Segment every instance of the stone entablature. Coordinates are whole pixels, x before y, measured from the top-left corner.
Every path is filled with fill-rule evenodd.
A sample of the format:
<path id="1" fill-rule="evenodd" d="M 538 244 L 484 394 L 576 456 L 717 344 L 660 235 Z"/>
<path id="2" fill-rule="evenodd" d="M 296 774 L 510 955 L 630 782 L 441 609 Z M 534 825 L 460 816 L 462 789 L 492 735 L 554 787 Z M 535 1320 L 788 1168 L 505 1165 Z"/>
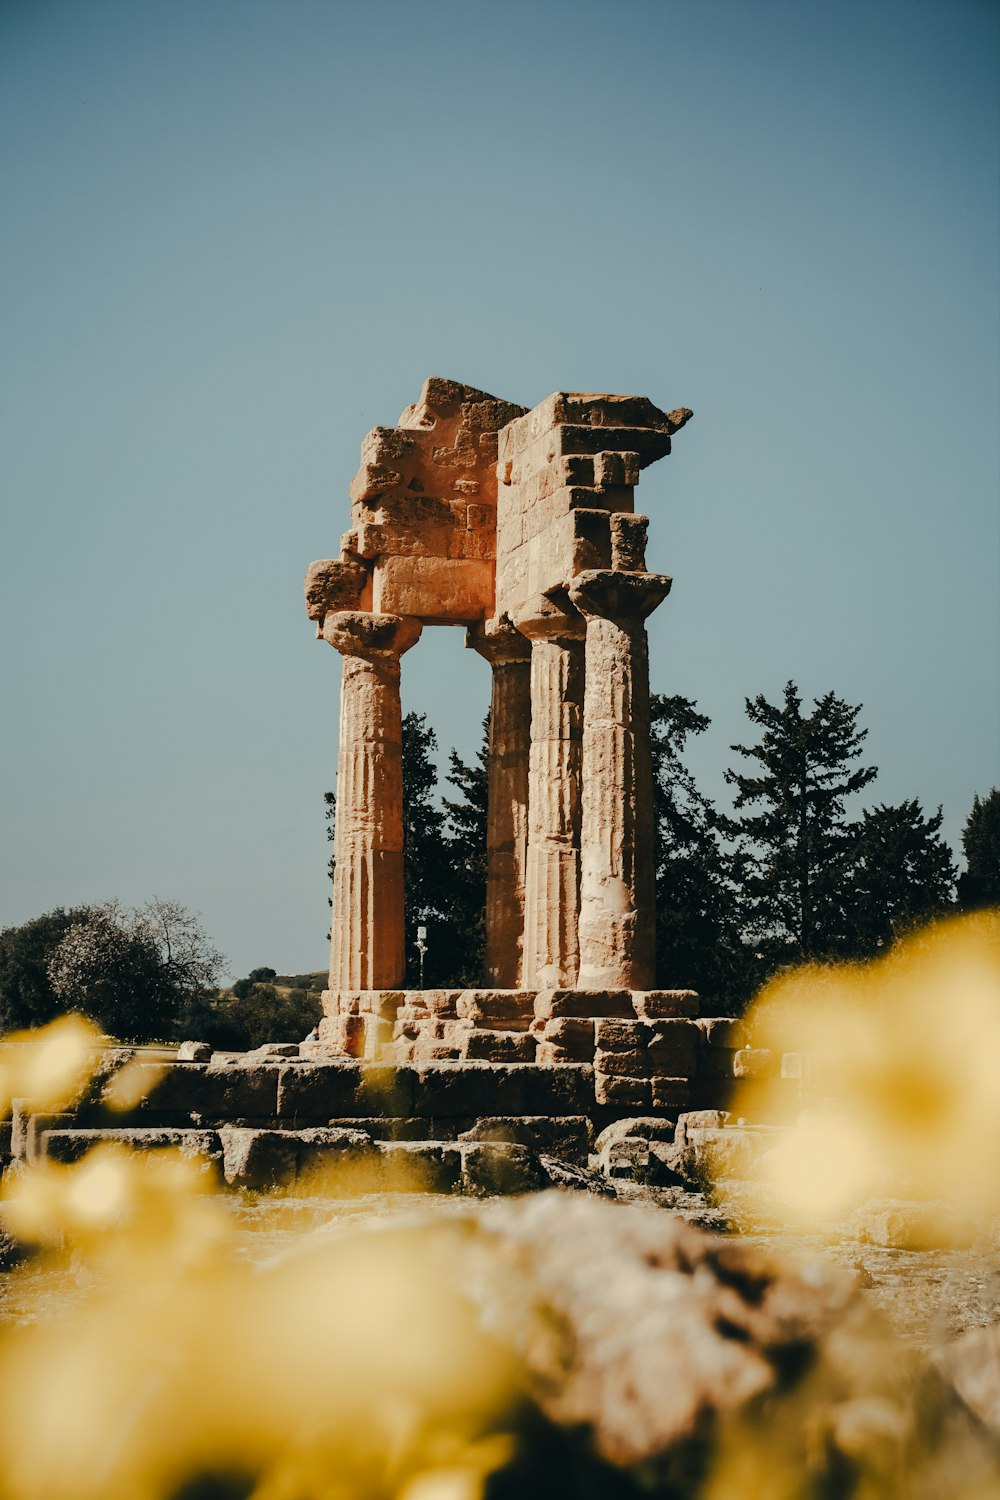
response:
<path id="1" fill-rule="evenodd" d="M 470 645 L 493 669 L 487 849 L 487 979 L 500 990 L 532 998 L 532 1015 L 518 1028 L 460 1016 L 405 1016 L 431 1050 L 457 1045 L 459 1058 L 497 1050 L 504 1059 L 526 1060 L 538 1020 L 534 997 L 563 989 L 649 991 L 653 981 L 652 809 L 645 616 L 666 597 L 671 581 L 645 569 L 646 518 L 634 513 L 634 491 L 641 469 L 670 452 L 671 437 L 692 415 L 686 408 L 665 414 L 644 397 L 556 392 L 530 411 L 460 383 L 431 378 L 395 428 L 374 428 L 362 445 L 361 466 L 350 488 L 352 523 L 337 558 L 312 564 L 306 578 L 306 607 L 320 635 L 344 655 L 330 979 L 321 1038 L 350 1054 L 358 1032 L 349 994 L 393 991 L 404 975 L 399 663 L 425 624 L 462 623 Z M 399 1049 L 407 1038 L 382 1036 L 378 1046 Z M 457 1042 L 469 1030 L 501 1037 Z"/>

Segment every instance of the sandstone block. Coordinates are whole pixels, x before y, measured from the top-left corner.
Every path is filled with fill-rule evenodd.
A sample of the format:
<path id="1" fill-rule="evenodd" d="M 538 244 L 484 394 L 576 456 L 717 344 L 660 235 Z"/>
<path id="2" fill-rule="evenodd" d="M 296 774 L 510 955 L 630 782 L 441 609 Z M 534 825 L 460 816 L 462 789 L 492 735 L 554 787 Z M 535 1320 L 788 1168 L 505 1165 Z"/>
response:
<path id="1" fill-rule="evenodd" d="M 176 1055 L 176 1062 L 211 1062 L 213 1048 L 208 1042 L 185 1041 L 180 1043 Z"/>
<path id="2" fill-rule="evenodd" d="M 728 1111 L 716 1109 L 705 1109 L 685 1112 L 679 1115 L 675 1127 L 674 1141 L 681 1146 L 688 1144 L 689 1130 L 692 1137 L 700 1130 L 720 1130 L 729 1122 L 730 1116 Z"/>
<path id="3" fill-rule="evenodd" d="M 648 1142 L 652 1140 L 667 1142 L 672 1142 L 675 1128 L 672 1121 L 656 1116 L 633 1116 L 616 1120 L 602 1130 L 595 1141 L 595 1150 L 599 1152 L 610 1143 L 630 1139 L 638 1139 Z"/>
<path id="4" fill-rule="evenodd" d="M 595 1047 L 604 1052 L 642 1049 L 647 1046 L 652 1035 L 652 1028 L 649 1022 L 623 1019 L 601 1018 L 593 1022 L 593 1034 Z"/>
<path id="5" fill-rule="evenodd" d="M 651 1055 L 644 1047 L 626 1050 L 603 1051 L 599 1049 L 595 1051 L 594 1062 L 595 1070 L 600 1073 L 642 1079 L 649 1078 L 652 1071 Z"/>
<path id="6" fill-rule="evenodd" d="M 433 1141 L 406 1141 L 392 1140 L 377 1143 L 383 1165 L 378 1187 L 379 1191 L 406 1191 L 432 1193 L 452 1193 L 462 1186 L 464 1151 L 457 1146 Z"/>
<path id="7" fill-rule="evenodd" d="M 781 1056 L 767 1049 L 753 1049 L 746 1046 L 733 1054 L 733 1076 L 737 1078 L 764 1079 L 780 1076 Z"/>
<path id="8" fill-rule="evenodd" d="M 630 992 L 626 990 L 610 991 L 595 991 L 563 989 L 540 990 L 535 999 L 535 1018 L 545 1021 L 556 1018 L 592 1018 L 612 1017 L 635 1018 Z"/>
<path id="9" fill-rule="evenodd" d="M 404 1047 L 397 1046 L 395 1055 L 397 1060 L 404 1057 L 415 1062 L 458 1061 L 463 1051 L 454 1041 L 442 1040 L 419 1034 L 412 1042 Z"/>
<path id="10" fill-rule="evenodd" d="M 259 1190 L 290 1184 L 296 1178 L 298 1144 L 293 1134 L 276 1130 L 227 1127 L 220 1130 L 219 1135 L 223 1150 L 223 1173 L 227 1185 Z"/>
<path id="11" fill-rule="evenodd" d="M 429 1064 L 416 1067 L 413 1073 L 413 1096 L 416 1112 L 433 1116 L 474 1115 L 555 1115 L 588 1114 L 593 1100 L 592 1068 L 580 1065 L 566 1065 L 557 1069 L 543 1069 L 531 1064 L 506 1064 L 482 1062 Z"/>
<path id="12" fill-rule="evenodd" d="M 634 1013 L 643 1018 L 656 1019 L 678 1017 L 697 1017 L 699 1010 L 699 998 L 698 993 L 690 990 L 655 990 L 651 991 L 633 991 Z"/>
<path id="13" fill-rule="evenodd" d="M 531 1063 L 535 1061 L 536 1051 L 536 1040 L 526 1031 L 509 1031 L 476 1029 L 468 1033 L 461 1051 L 463 1057 L 470 1060 L 517 1063 Z"/>
<path id="14" fill-rule="evenodd" d="M 192 1129 L 148 1128 L 101 1129 L 97 1128 L 46 1129 L 40 1136 L 39 1155 L 65 1163 L 76 1162 L 96 1145 L 112 1142 L 138 1152 L 144 1152 L 171 1149 L 179 1151 L 184 1155 L 202 1158 L 208 1163 L 219 1164 L 223 1155 L 218 1132 Z"/>
<path id="15" fill-rule="evenodd" d="M 283 1124 L 326 1124 L 330 1119 L 379 1115 L 408 1116 L 413 1113 L 413 1072 L 409 1068 L 367 1064 L 347 1059 L 315 1064 L 286 1065 L 279 1070 L 276 1114 Z"/>
<path id="16" fill-rule="evenodd" d="M 697 1022 L 703 1044 L 707 1047 L 734 1050 L 743 1045 L 746 1039 L 743 1023 L 734 1019 L 723 1017 L 710 1017 L 701 1019 Z"/>
<path id="17" fill-rule="evenodd" d="M 545 1041 L 568 1049 L 577 1048 L 592 1057 L 595 1044 L 595 1021 L 589 1018 L 558 1016 L 540 1023 L 541 1034 Z"/>
<path id="18" fill-rule="evenodd" d="M 598 1105 L 617 1106 L 633 1109 L 649 1108 L 652 1102 L 650 1082 L 647 1078 L 636 1078 L 610 1074 L 595 1069 L 594 1076 L 595 1101 Z"/>
<path id="19" fill-rule="evenodd" d="M 149 1092 L 139 1109 L 140 1113 L 200 1116 L 203 1121 L 230 1122 L 242 1119 L 264 1119 L 274 1117 L 277 1111 L 279 1067 L 273 1064 L 232 1067 L 209 1064 L 188 1063 L 179 1065 L 140 1064 L 140 1077 L 148 1075 Z"/>
<path id="20" fill-rule="evenodd" d="M 473 1125 L 458 1134 L 459 1142 L 505 1142 L 522 1145 L 536 1151 L 585 1164 L 590 1147 L 592 1128 L 589 1118 L 582 1116 L 559 1116 L 484 1117 L 476 1120 Z"/>
<path id="21" fill-rule="evenodd" d="M 493 613 L 494 593 L 494 569 L 490 562 L 477 559 L 458 560 L 432 557 L 406 558 L 383 557 L 376 566 L 373 579 L 373 612 L 419 617 L 426 623 L 473 622 Z"/>
<path id="22" fill-rule="evenodd" d="M 534 993 L 526 991 L 482 990 L 469 990 L 458 994 L 456 1009 L 459 1016 L 487 1029 L 516 1031 L 527 1030 L 534 1018 Z"/>
<path id="23" fill-rule="evenodd" d="M 691 1083 L 685 1078 L 674 1078 L 666 1076 L 654 1076 L 651 1080 L 651 1102 L 654 1107 L 672 1110 L 686 1110 L 692 1101 Z"/>
<path id="24" fill-rule="evenodd" d="M 462 1191 L 470 1196 L 483 1197 L 516 1194 L 535 1191 L 545 1185 L 545 1179 L 534 1153 L 522 1146 L 500 1143 L 481 1143 L 464 1146 L 462 1152 Z"/>
<path id="25" fill-rule="evenodd" d="M 610 515 L 610 567 L 616 571 L 627 571 L 644 572 L 646 567 L 645 554 L 647 540 L 648 518 L 644 516 L 618 513 Z"/>
<path id="26" fill-rule="evenodd" d="M 576 1062 L 593 1062 L 593 1050 L 583 1054 L 579 1049 L 562 1047 L 558 1044 L 543 1041 L 538 1044 L 535 1057 L 536 1064 L 541 1067 L 547 1067 L 559 1066 Z"/>

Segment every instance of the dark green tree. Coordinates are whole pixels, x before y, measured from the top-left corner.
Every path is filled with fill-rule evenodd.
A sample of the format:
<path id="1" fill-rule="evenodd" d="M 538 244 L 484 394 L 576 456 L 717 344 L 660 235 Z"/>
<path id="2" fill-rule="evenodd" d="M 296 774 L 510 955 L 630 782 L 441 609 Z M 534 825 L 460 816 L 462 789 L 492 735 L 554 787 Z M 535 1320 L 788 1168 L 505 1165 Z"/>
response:
<path id="1" fill-rule="evenodd" d="M 983 800 L 977 794 L 961 835 L 968 870 L 959 877 L 958 888 L 959 902 L 964 909 L 975 909 L 991 906 L 1000 906 L 1000 789 L 993 788 Z"/>
<path id="2" fill-rule="evenodd" d="M 450 753 L 450 769 L 446 779 L 458 794 L 456 799 L 444 798 L 447 819 L 450 889 L 447 901 L 452 945 L 452 973 L 449 983 L 472 987 L 483 983 L 485 928 L 489 718 L 488 713 L 483 722 L 482 740 L 472 764 L 465 764 L 453 749 Z"/>
<path id="3" fill-rule="evenodd" d="M 881 805 L 869 810 L 855 827 L 855 842 L 847 892 L 848 933 L 851 954 L 858 957 L 875 955 L 913 927 L 943 913 L 952 906 L 957 872 L 950 848 L 941 836 L 942 810 L 926 818 L 916 798 L 895 806 Z"/>
<path id="4" fill-rule="evenodd" d="M 652 694 L 650 702 L 654 797 L 654 851 L 656 886 L 656 954 L 657 984 L 670 988 L 692 988 L 715 1005 L 738 1009 L 749 987 L 748 960 L 736 928 L 734 892 L 727 877 L 727 862 L 717 830 L 717 815 L 709 799 L 700 792 L 683 759 L 689 738 L 706 731 L 711 720 L 697 711 L 697 703 L 684 697 Z"/>
<path id="5" fill-rule="evenodd" d="M 423 980 L 428 988 L 448 984 L 451 968 L 449 908 L 453 884 L 445 814 L 437 799 L 438 773 L 433 757 L 438 745 L 435 731 L 427 725 L 425 714 L 407 713 L 402 721 L 403 827 L 406 966 L 406 985 L 414 987 L 419 983 L 420 967 L 416 944 L 418 925 L 428 926 L 428 945 Z"/>
<path id="6" fill-rule="evenodd" d="M 761 695 L 745 701 L 748 717 L 763 732 L 757 745 L 730 747 L 759 766 L 758 773 L 727 770 L 726 781 L 737 788 L 733 810 L 743 816 L 719 819 L 719 826 L 735 843 L 734 868 L 740 871 L 742 919 L 745 933 L 761 956 L 761 968 L 768 970 L 781 963 L 844 953 L 849 940 L 848 889 L 857 857 L 857 839 L 845 807 L 849 798 L 869 784 L 877 774 L 876 767 L 856 766 L 867 731 L 857 727 L 860 706 L 851 706 L 831 692 L 814 701 L 813 713 L 805 715 L 796 685 L 791 681 L 785 686 L 783 703 L 773 706 Z"/>
<path id="7" fill-rule="evenodd" d="M 86 917 L 89 909 L 84 907 L 67 910 L 60 907 L 17 926 L 9 926 L 0 933 L 0 1033 L 42 1025 L 72 1007 L 54 991 L 48 972 L 49 959 L 69 929 Z"/>

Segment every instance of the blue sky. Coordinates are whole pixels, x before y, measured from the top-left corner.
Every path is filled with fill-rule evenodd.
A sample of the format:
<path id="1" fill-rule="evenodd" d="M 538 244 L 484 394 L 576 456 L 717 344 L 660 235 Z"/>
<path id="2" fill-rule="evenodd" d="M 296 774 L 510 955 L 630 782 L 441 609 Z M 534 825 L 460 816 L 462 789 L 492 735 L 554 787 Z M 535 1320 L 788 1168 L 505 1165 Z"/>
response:
<path id="1" fill-rule="evenodd" d="M 714 722 L 691 756 L 702 789 L 721 802 L 731 743 L 750 735 L 742 700 L 795 679 L 807 699 L 831 690 L 863 706 L 870 758 L 882 771 L 867 800 L 941 802 L 954 845 L 975 794 L 1000 783 L 1000 625 L 997 6 L 972 0 L 758 3 L 743 0 L 398 4 L 391 0 L 5 0 L 0 9 L 0 187 L 4 662 L 3 925 L 83 900 L 169 896 L 198 911 L 237 975 L 260 963 L 291 970 L 323 967 L 327 916 L 322 793 L 335 782 L 339 657 L 314 639 L 300 600 L 305 564 L 336 553 L 361 438 L 374 423 L 393 423 L 429 373 L 454 377 L 530 406 L 556 388 L 635 392 L 696 410 L 670 458 L 646 473 L 636 499 L 651 519 L 650 567 L 673 574 L 674 592 L 650 622 L 653 689 L 692 696 Z M 404 661 L 404 705 L 426 712 L 442 743 L 471 755 L 488 699 L 488 669 L 453 630 L 434 629 Z"/>

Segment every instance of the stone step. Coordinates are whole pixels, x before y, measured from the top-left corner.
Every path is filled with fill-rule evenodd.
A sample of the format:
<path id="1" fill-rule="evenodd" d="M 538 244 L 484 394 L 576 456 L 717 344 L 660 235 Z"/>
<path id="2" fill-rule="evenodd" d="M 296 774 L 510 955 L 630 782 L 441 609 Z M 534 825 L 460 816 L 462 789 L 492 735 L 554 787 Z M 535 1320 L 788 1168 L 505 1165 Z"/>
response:
<path id="1" fill-rule="evenodd" d="M 228 1187 L 260 1191 L 296 1187 L 338 1198 L 393 1191 L 467 1194 L 483 1196 L 533 1191 L 549 1185 L 552 1179 L 535 1151 L 518 1142 L 491 1140 L 445 1142 L 429 1140 L 400 1141 L 374 1140 L 365 1131 L 323 1128 L 298 1131 L 227 1127 L 217 1131 L 139 1128 L 105 1129 L 49 1129 L 41 1135 L 41 1152 L 48 1159 L 64 1163 L 77 1162 L 97 1145 L 113 1143 L 141 1153 L 172 1149 L 199 1160 L 219 1173 Z"/>
<path id="2" fill-rule="evenodd" d="M 579 1064 L 547 1069 L 528 1063 L 478 1061 L 372 1064 L 349 1058 L 336 1058 L 321 1062 L 285 1060 L 257 1062 L 249 1066 L 189 1063 L 148 1069 L 149 1094 L 122 1124 L 163 1127 L 187 1116 L 190 1124 L 208 1126 L 275 1121 L 284 1126 L 325 1125 L 331 1118 L 497 1116 L 501 1117 L 591 1115 L 594 1107 L 593 1067 Z"/>

